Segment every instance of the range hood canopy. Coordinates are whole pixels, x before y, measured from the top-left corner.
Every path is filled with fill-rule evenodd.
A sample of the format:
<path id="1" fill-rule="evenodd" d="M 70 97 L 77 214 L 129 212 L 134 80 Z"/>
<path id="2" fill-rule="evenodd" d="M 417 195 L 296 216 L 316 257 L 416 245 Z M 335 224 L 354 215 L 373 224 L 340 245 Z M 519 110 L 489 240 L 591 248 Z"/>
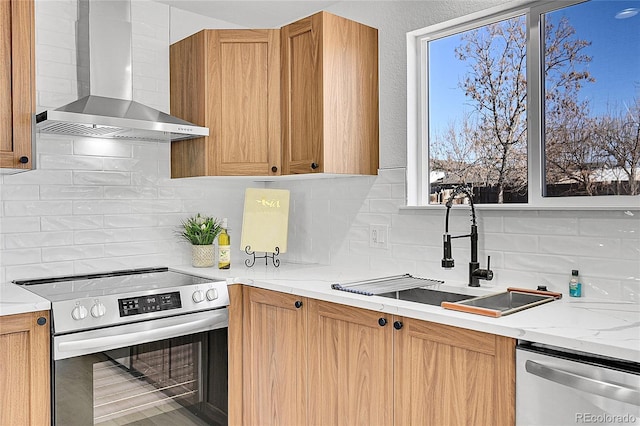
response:
<path id="1" fill-rule="evenodd" d="M 132 100 L 132 37 L 130 13 L 130 1 L 112 0 L 78 0 L 78 19 L 76 28 L 78 59 L 78 91 L 81 99 L 56 109 L 45 111 L 36 115 L 36 128 L 42 133 L 106 138 L 129 139 L 151 141 L 172 141 L 190 139 L 209 135 L 209 129 L 195 125 Z"/>

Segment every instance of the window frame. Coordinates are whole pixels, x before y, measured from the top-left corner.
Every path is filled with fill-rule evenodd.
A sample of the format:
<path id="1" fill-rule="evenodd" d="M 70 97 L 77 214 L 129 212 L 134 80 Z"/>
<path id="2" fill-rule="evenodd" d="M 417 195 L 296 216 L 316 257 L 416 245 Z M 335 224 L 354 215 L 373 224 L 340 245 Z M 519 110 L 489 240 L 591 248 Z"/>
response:
<path id="1" fill-rule="evenodd" d="M 578 4 L 588 0 L 576 0 L 560 2 L 547 0 L 519 0 L 409 32 L 406 36 L 407 46 L 407 159 L 406 180 L 407 208 L 428 209 L 445 207 L 438 204 L 429 204 L 429 192 L 424 189 L 429 182 L 428 74 L 428 45 L 430 41 L 517 16 L 525 15 L 527 35 L 527 113 L 528 203 L 482 204 L 475 205 L 480 209 L 515 210 L 640 210 L 640 195 L 631 196 L 625 195 L 543 197 L 544 181 L 544 147 L 542 141 L 544 129 L 543 72 L 543 54 L 541 46 L 544 13 Z"/>

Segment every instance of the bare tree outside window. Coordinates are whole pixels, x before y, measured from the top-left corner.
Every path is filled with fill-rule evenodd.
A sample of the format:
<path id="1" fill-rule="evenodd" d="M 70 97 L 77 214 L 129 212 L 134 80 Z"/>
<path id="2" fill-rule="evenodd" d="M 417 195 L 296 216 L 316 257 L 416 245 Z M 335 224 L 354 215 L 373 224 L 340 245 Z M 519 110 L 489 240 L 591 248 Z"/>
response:
<path id="1" fill-rule="evenodd" d="M 640 28 L 637 22 L 625 23 L 630 28 L 616 27 L 606 22 L 607 30 L 589 31 L 589 22 L 615 18 L 606 8 L 612 8 L 611 2 L 586 2 L 545 13 L 541 46 L 543 59 L 542 75 L 543 97 L 543 119 L 544 197 L 613 195 L 638 195 L 640 190 L 640 106 L 638 102 L 640 66 L 636 69 L 635 87 L 629 87 L 628 93 L 636 93 L 633 103 L 623 98 L 620 89 L 634 72 L 628 70 L 614 85 L 608 79 L 617 71 L 602 63 L 603 58 L 616 58 L 619 64 L 640 64 Z M 526 17 L 522 15 L 437 39 L 428 42 L 429 134 L 430 203 L 442 203 L 449 189 L 460 184 L 473 188 L 476 203 L 526 203 L 528 196 L 527 168 L 531 166 L 527 157 L 527 95 L 532 96 L 527 86 L 527 53 L 527 36 Z M 606 97 L 608 107 L 603 110 L 599 97 Z M 455 87 L 449 74 L 457 73 Z M 621 40 L 610 40 L 619 34 Z"/>

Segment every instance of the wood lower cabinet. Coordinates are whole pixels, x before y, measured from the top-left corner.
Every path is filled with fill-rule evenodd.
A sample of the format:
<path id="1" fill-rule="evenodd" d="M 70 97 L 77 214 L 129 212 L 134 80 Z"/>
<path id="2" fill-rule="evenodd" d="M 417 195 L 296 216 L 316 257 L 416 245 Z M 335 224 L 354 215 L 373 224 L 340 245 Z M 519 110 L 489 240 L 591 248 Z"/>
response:
<path id="1" fill-rule="evenodd" d="M 173 178 L 196 176 L 281 175 L 280 110 L 280 41 L 279 30 L 203 30 L 170 46 L 170 87 L 171 113 L 183 119 L 210 128 L 210 136 L 202 138 L 173 142 L 171 146 L 171 172 Z"/>
<path id="2" fill-rule="evenodd" d="M 394 333 L 395 425 L 423 424 L 428 425 L 484 425 L 495 426 L 515 424 L 515 339 L 444 325 L 412 319 L 401 318 L 402 328 Z"/>
<path id="3" fill-rule="evenodd" d="M 307 409 L 308 384 L 307 377 L 307 329 L 306 298 L 254 288 L 245 287 L 243 294 L 243 363 L 242 367 L 243 399 L 242 425 L 307 425 L 308 414 Z M 234 419 L 230 418 L 228 424 L 237 424 Z"/>
<path id="4" fill-rule="evenodd" d="M 376 175 L 379 163 L 378 48 L 377 29 L 325 12 L 320 12 L 282 28 L 282 129 L 284 174 L 323 173 Z"/>
<path id="5" fill-rule="evenodd" d="M 34 2 L 30 0 L 1 0 L 0 6 L 0 168 L 23 170 L 33 169 L 32 148 L 32 118 L 35 111 L 35 63 L 34 59 L 35 45 Z"/>
<path id="6" fill-rule="evenodd" d="M 50 376 L 49 311 L 0 316 L 0 425 L 49 425 L 51 421 L 50 394 Z"/>
<path id="7" fill-rule="evenodd" d="M 391 315 L 315 300 L 309 300 L 308 305 L 309 343 L 309 398 L 310 414 L 308 424 L 319 425 L 377 425 L 385 426 L 393 424 L 393 368 Z"/>
<path id="8" fill-rule="evenodd" d="M 230 323 L 230 424 L 360 425 L 515 425 L 515 339 L 414 319 L 395 317 L 384 313 L 255 288 L 245 287 L 231 292 Z M 234 320 L 242 320 L 241 328 Z"/>

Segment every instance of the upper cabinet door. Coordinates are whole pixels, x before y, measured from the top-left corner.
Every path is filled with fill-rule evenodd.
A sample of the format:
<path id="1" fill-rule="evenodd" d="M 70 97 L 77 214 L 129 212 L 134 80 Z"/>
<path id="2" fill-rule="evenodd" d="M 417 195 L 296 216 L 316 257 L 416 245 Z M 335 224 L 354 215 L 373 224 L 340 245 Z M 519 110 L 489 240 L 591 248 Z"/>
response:
<path id="1" fill-rule="evenodd" d="M 324 172 L 323 152 L 322 148 L 323 134 L 322 71 L 322 14 L 317 14 L 286 26 L 281 29 L 282 47 L 282 115 L 283 165 L 285 174 Z"/>
<path id="2" fill-rule="evenodd" d="M 32 118 L 35 111 L 34 68 L 34 5 L 32 0 L 2 0 L 0 4 L 0 159 L 0 168 L 23 169 L 28 170 L 32 168 Z"/>
<path id="3" fill-rule="evenodd" d="M 214 111 L 219 112 L 219 122 L 215 123 L 212 129 L 216 147 L 215 153 L 219 175 L 279 175 L 281 155 L 280 144 L 280 63 L 279 59 L 280 39 L 278 30 L 230 30 L 214 32 L 210 44 L 210 68 L 219 72 L 209 74 L 210 88 L 214 89 L 211 99 Z"/>
<path id="4" fill-rule="evenodd" d="M 321 12 L 282 28 L 282 104 L 283 166 L 285 174 L 320 172 L 343 174 L 376 174 L 379 165 L 378 44 L 377 29 L 325 12 Z"/>
<path id="5" fill-rule="evenodd" d="M 210 137 L 172 143 L 172 177 L 230 175 L 279 175 L 281 158 L 280 141 L 280 43 L 279 30 L 204 30 L 171 46 L 171 110 L 172 114 L 210 129 Z"/>

